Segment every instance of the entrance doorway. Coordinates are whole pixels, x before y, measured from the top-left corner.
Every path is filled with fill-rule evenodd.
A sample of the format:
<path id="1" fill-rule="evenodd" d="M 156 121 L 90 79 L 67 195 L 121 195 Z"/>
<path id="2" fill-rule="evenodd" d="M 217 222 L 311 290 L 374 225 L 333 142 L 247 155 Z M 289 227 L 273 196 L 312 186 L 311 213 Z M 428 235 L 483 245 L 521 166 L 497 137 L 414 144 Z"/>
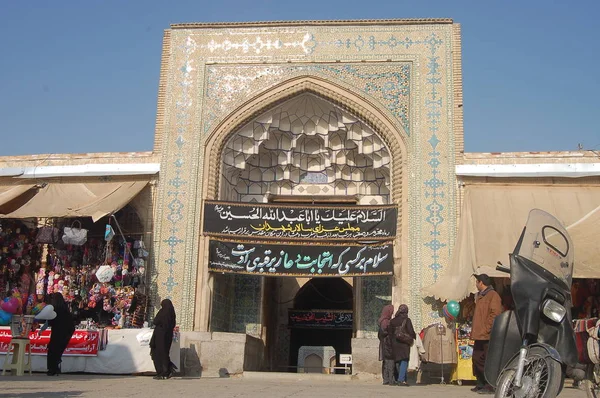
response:
<path id="1" fill-rule="evenodd" d="M 281 103 L 275 104 L 232 133 L 223 145 L 217 198 L 222 201 L 253 203 L 273 203 L 295 205 L 307 204 L 342 205 L 379 205 L 391 203 L 391 153 L 386 143 L 370 125 L 337 104 L 315 93 L 306 90 Z M 308 279 L 308 275 L 293 277 L 215 276 L 212 291 L 211 330 L 244 333 L 261 340 L 264 345 L 265 369 L 276 371 L 295 369 L 298 364 L 298 351 L 301 346 L 334 346 L 337 361 L 340 353 L 349 355 L 354 331 L 359 326 L 351 324 L 345 328 L 301 327 L 288 327 L 289 310 L 320 310 L 349 311 L 352 318 L 357 308 L 361 308 L 361 319 L 366 319 L 362 312 L 364 297 L 369 298 L 374 290 L 354 296 L 353 280 L 332 277 Z M 354 304 L 354 297 L 360 297 L 360 301 Z M 293 244 L 311 244 L 307 241 Z"/>
<path id="2" fill-rule="evenodd" d="M 296 295 L 294 302 L 293 310 L 304 310 L 313 313 L 331 313 L 347 311 L 353 311 L 353 287 L 341 278 L 313 278 L 300 289 Z M 292 327 L 290 335 L 290 365 L 294 370 L 298 365 L 298 356 L 300 348 L 304 346 L 330 346 L 334 348 L 336 353 L 335 366 L 339 366 L 339 354 L 351 354 L 351 341 L 353 332 L 352 328 L 337 328 L 329 324 L 320 326 L 316 325 Z"/>

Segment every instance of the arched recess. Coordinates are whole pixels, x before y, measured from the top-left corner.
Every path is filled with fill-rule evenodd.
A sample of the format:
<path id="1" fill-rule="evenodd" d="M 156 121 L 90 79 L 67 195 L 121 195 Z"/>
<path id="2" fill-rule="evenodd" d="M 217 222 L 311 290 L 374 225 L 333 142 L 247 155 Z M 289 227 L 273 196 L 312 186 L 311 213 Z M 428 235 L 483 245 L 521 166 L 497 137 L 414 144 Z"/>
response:
<path id="1" fill-rule="evenodd" d="M 392 154 L 391 183 L 391 201 L 401 206 L 402 201 L 403 181 L 402 169 L 407 160 L 408 144 L 408 139 L 405 133 L 399 130 L 383 111 L 376 105 L 370 102 L 362 96 L 328 80 L 313 76 L 299 76 L 282 83 L 258 95 L 241 106 L 222 122 L 216 128 L 207 138 L 205 147 L 204 168 L 204 189 L 203 194 L 206 199 L 217 199 L 219 190 L 220 174 L 224 146 L 230 135 L 237 131 L 240 127 L 265 111 L 301 93 L 310 92 L 331 102 L 351 113 L 374 129 L 385 143 Z M 397 222 L 401 223 L 401 216 Z"/>
<path id="2" fill-rule="evenodd" d="M 328 79 L 306 75 L 292 78 L 260 93 L 236 109 L 209 133 L 205 139 L 202 182 L 198 185 L 197 196 L 203 199 L 219 199 L 219 187 L 222 176 L 221 169 L 226 155 L 224 149 L 227 142 L 240 128 L 268 110 L 281 104 L 300 94 L 309 93 L 317 96 L 339 107 L 353 115 L 371 128 L 385 144 L 392 156 L 389 179 L 390 183 L 390 202 L 398 205 L 397 235 L 394 245 L 395 274 L 393 286 L 400 285 L 402 280 L 408 275 L 406 268 L 401 266 L 401 258 L 408 258 L 408 244 L 401 236 L 407 236 L 408 226 L 403 220 L 408 220 L 408 206 L 404 206 L 408 183 L 408 173 L 402 172 L 407 165 L 410 141 L 406 133 L 392 121 L 391 117 L 382 105 L 371 102 L 361 94 Z M 202 330 L 208 330 L 212 292 L 209 286 L 208 269 L 201 265 L 206 264 L 207 246 L 208 240 L 200 234 L 200 245 L 195 324 Z M 373 291 L 359 285 L 354 288 L 358 297 L 363 297 Z M 376 319 L 372 322 L 364 320 L 365 324 L 376 323 Z M 357 332 L 357 336 L 361 337 L 365 334 Z M 372 278 L 373 283 L 381 283 Z"/>
<path id="3" fill-rule="evenodd" d="M 341 311 L 345 310 L 353 311 L 354 294 L 353 287 L 342 278 L 313 278 L 301 287 L 295 296 L 293 309 L 306 311 L 325 310 Z M 351 348 L 352 330 L 337 330 L 329 328 L 313 328 L 309 329 L 292 329 L 290 334 L 289 353 L 289 366 L 299 366 L 299 349 L 303 346 L 331 346 L 335 349 L 337 358 L 341 354 L 351 354 Z"/>
<path id="4" fill-rule="evenodd" d="M 304 310 L 321 309 L 325 308 L 330 309 L 349 310 L 353 310 L 353 287 L 346 281 L 342 278 L 313 278 L 299 289 L 294 299 L 294 309 Z"/>

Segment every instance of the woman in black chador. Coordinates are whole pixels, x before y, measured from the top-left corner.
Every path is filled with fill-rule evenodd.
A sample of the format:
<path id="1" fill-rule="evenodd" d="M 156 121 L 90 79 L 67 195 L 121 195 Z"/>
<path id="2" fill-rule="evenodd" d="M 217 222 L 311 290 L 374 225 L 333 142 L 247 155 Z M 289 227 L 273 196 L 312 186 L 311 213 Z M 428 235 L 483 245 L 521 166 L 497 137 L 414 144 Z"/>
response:
<path id="1" fill-rule="evenodd" d="M 49 302 L 53 307 L 57 315 L 54 319 L 48 321 L 48 324 L 51 328 L 51 332 L 50 341 L 48 345 L 47 358 L 47 366 L 48 370 L 47 375 L 52 376 L 61 374 L 60 365 L 62 356 L 75 330 L 75 326 L 73 317 L 61 293 L 54 293 L 50 295 Z"/>
<path id="2" fill-rule="evenodd" d="M 150 341 L 151 355 L 157 375 L 153 379 L 167 379 L 171 377 L 175 366 L 171 363 L 169 354 L 173 338 L 173 331 L 176 324 L 176 314 L 172 302 L 168 299 L 164 299 L 161 303 L 161 308 L 153 320 L 155 326 L 152 337 Z"/>

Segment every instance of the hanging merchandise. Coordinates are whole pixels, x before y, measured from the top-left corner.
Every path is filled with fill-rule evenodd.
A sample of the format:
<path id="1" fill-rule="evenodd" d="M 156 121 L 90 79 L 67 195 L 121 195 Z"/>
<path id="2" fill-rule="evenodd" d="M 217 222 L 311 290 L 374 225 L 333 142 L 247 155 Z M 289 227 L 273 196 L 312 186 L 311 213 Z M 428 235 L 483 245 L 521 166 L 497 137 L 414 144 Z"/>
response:
<path id="1" fill-rule="evenodd" d="M 115 234 L 115 233 L 111 225 L 109 224 L 107 224 L 105 228 L 105 233 L 104 238 L 106 242 L 110 242 L 114 236 Z"/>
<path id="2" fill-rule="evenodd" d="M 137 292 L 134 296 L 129 311 L 133 313 L 132 319 L 131 323 L 133 327 L 138 328 L 143 327 L 144 321 L 144 316 L 146 311 L 147 305 L 147 296 L 141 293 Z"/>
<path id="3" fill-rule="evenodd" d="M 36 302 L 35 291 L 35 279 L 34 272 L 41 263 L 41 251 L 35 242 L 35 238 L 38 234 L 38 230 L 27 228 L 25 224 L 17 220 L 2 220 L 0 231 L 0 299 L 9 296 L 15 296 L 15 292 L 17 293 L 20 301 L 20 307 L 25 311 L 30 310 Z"/>
<path id="4" fill-rule="evenodd" d="M 107 265 L 101 265 L 95 274 L 99 282 L 104 282 L 102 283 L 110 282 L 114 276 L 114 272 L 111 266 Z"/>
<path id="5" fill-rule="evenodd" d="M 134 242 L 141 242 L 139 236 L 129 237 L 124 234 L 116 219 L 111 218 L 99 229 L 90 224 L 85 225 L 85 220 L 70 221 L 65 229 L 64 239 L 52 244 L 32 244 L 40 250 L 44 247 L 47 253 L 44 261 L 35 260 L 36 266 L 31 268 L 31 284 L 26 283 L 29 278 L 23 277 L 23 285 L 31 286 L 31 296 L 21 296 L 23 313 L 39 312 L 42 308 L 37 304 L 45 302 L 48 294 L 57 292 L 62 294 L 73 315 L 87 327 L 91 326 L 113 328 L 141 327 L 145 320 L 146 310 L 145 299 L 131 310 L 131 303 L 138 289 L 143 287 L 144 264 L 140 246 Z M 10 273 L 10 283 L 4 283 L 12 290 L 18 272 L 11 267 L 10 258 L 2 270 Z M 26 262 L 17 260 L 13 266 L 22 268 Z M 33 242 L 38 231 L 34 229 Z"/>
<path id="6" fill-rule="evenodd" d="M 140 258 L 144 258 L 148 256 L 149 254 L 150 253 L 146 250 L 145 249 L 144 242 L 140 240 L 134 242 L 134 246 L 132 246 L 136 249 L 138 249 L 138 257 Z"/>
<path id="7" fill-rule="evenodd" d="M 87 238 L 88 230 L 81 228 L 81 221 L 75 220 L 70 227 L 65 227 L 63 231 L 62 241 L 66 244 L 70 245 L 81 246 L 87 242 Z M 77 223 L 78 227 L 75 226 Z"/>
<path id="8" fill-rule="evenodd" d="M 38 232 L 36 237 L 35 242 L 41 244 L 54 244 L 58 242 L 60 233 L 59 229 L 51 225 L 45 225 L 38 229 Z"/>

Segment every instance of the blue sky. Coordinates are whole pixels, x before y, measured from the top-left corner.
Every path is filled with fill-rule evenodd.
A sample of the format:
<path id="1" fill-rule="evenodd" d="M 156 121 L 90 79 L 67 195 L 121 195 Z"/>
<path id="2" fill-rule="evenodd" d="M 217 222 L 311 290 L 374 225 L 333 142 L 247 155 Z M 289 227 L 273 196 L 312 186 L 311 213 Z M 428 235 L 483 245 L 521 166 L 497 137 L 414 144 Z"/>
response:
<path id="1" fill-rule="evenodd" d="M 600 151 L 599 101 L 600 85 L 600 34 L 596 29 L 600 5 L 599 1 L 411 1 L 304 0 L 300 1 L 187 0 L 183 1 L 54 1 L 45 2 L 0 1 L 0 34 L 3 39 L 0 63 L 0 155 L 152 150 L 162 39 L 162 32 L 172 23 L 195 22 L 319 19 L 450 18 L 462 24 L 465 151 L 470 152 L 576 150 L 578 145 Z"/>

